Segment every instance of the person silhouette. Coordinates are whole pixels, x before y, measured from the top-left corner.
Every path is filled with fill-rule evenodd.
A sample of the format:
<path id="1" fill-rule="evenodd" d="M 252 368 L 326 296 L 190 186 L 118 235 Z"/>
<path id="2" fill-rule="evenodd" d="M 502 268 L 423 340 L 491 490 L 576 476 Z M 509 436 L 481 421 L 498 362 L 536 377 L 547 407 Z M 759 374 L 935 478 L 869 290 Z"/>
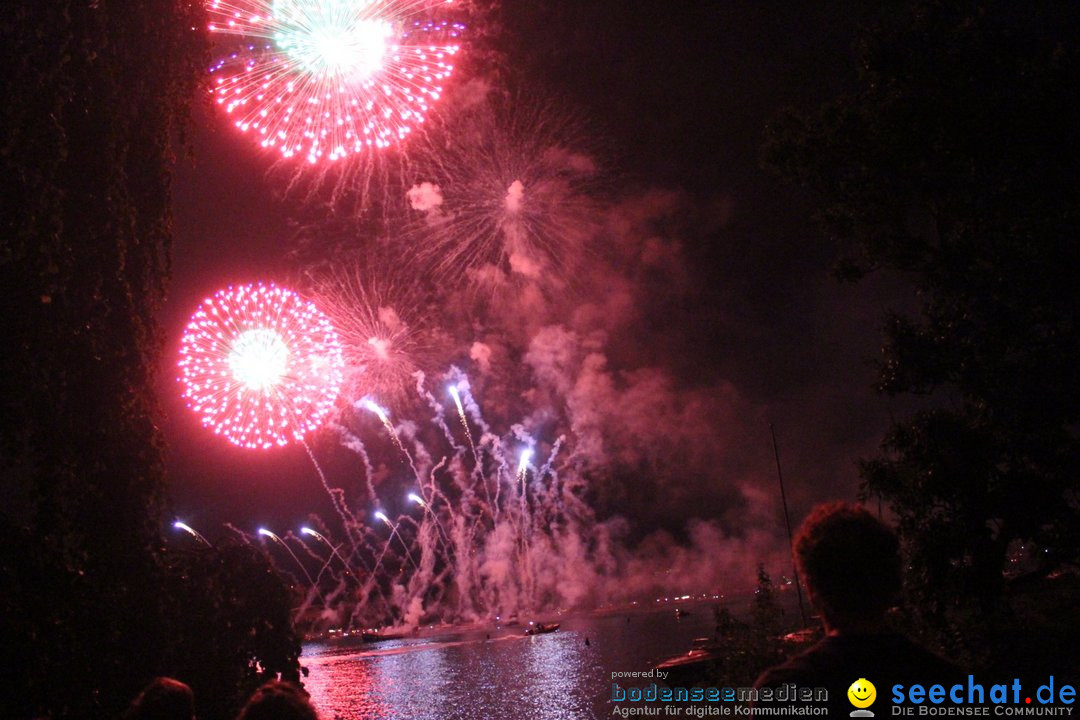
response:
<path id="1" fill-rule="evenodd" d="M 122 716 L 123 720 L 193 720 L 195 716 L 194 697 L 192 689 L 184 683 L 169 677 L 157 677 L 148 684 L 133 701 Z"/>
<path id="2" fill-rule="evenodd" d="M 870 697 L 855 689 L 890 688 L 895 684 L 949 685 L 965 679 L 958 667 L 912 642 L 889 627 L 887 614 L 901 591 L 901 562 L 897 534 L 861 506 L 844 503 L 829 503 L 815 507 L 801 526 L 794 541 L 796 563 L 812 605 L 820 617 L 826 636 L 806 651 L 766 671 L 756 680 L 755 688 L 777 688 L 793 683 L 801 688 L 826 688 L 830 716 L 872 717 L 872 702 L 878 698 L 875 690 Z"/>
<path id="3" fill-rule="evenodd" d="M 288 682 L 275 680 L 266 683 L 257 689 L 237 716 L 237 720 L 319 720 L 318 715 L 309 700 L 308 694 L 298 685 Z"/>

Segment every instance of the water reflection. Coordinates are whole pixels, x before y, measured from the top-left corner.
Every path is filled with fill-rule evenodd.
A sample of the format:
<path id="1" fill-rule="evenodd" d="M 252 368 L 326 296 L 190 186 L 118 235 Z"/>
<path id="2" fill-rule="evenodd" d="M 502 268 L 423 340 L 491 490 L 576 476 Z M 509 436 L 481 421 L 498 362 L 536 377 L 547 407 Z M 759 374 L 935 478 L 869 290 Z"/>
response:
<path id="1" fill-rule="evenodd" d="M 328 663 L 323 667 L 312 668 L 304 684 L 324 718 L 341 718 L 351 720 L 392 717 L 394 710 L 392 706 L 382 704 L 378 691 L 377 664 L 351 661 L 347 659 L 336 663 Z"/>
<path id="2" fill-rule="evenodd" d="M 710 632 L 707 612 L 679 621 L 671 614 L 576 618 L 564 621 L 560 631 L 526 638 L 519 630 L 487 638 L 486 633 L 441 639 L 437 641 L 412 639 L 369 646 L 307 645 L 302 662 L 311 672 L 305 684 L 325 720 L 558 720 L 610 717 L 610 672 L 644 670 L 660 659 L 685 651 L 694 637 Z"/>
<path id="3" fill-rule="evenodd" d="M 524 715 L 539 720 L 568 720 L 589 716 L 589 699 L 585 692 L 585 686 L 580 681 L 586 663 L 584 637 L 575 632 L 557 633 L 530 637 L 527 641 L 526 665 L 528 669 L 523 678 L 522 703 L 529 708 Z"/>

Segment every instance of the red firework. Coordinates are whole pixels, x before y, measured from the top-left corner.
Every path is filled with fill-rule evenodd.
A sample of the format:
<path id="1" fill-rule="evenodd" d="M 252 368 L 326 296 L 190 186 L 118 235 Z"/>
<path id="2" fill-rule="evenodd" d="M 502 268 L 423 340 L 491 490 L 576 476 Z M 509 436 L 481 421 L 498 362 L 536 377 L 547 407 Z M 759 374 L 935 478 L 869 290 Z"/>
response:
<path id="1" fill-rule="evenodd" d="M 303 439 L 307 433 L 320 427 L 332 410 L 343 380 L 343 357 L 340 339 L 326 316 L 315 305 L 289 290 L 270 283 L 230 287 L 203 301 L 190 319 L 182 339 L 179 364 L 187 405 L 200 416 L 201 423 L 234 444 L 248 448 L 264 449 Z"/>
<path id="2" fill-rule="evenodd" d="M 463 26 L 446 18 L 449 0 L 207 0 L 211 31 L 222 36 L 221 50 L 233 49 L 212 66 L 215 98 L 241 130 L 253 134 L 263 148 L 276 148 L 284 157 L 302 156 L 312 163 L 385 148 L 403 141 L 425 118 L 442 93 L 443 84 L 449 79 Z"/>

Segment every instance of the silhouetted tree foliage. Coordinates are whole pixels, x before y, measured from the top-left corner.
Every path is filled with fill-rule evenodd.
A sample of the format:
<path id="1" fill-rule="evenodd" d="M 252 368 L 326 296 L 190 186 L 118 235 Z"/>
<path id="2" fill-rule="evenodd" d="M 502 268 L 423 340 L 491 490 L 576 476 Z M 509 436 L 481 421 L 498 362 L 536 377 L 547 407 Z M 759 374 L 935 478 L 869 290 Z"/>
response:
<path id="1" fill-rule="evenodd" d="M 293 629 L 291 617 L 296 599 L 274 569 L 271 561 L 263 551 L 239 539 L 220 541 L 213 550 L 199 549 L 182 555 L 174 553 L 163 557 L 164 570 L 160 592 L 166 607 L 169 635 L 162 643 L 168 654 L 163 664 L 172 673 L 191 685 L 195 692 L 200 718 L 231 718 L 256 688 L 268 680 L 277 678 L 297 682 L 301 680 L 299 668 L 300 641 Z"/>
<path id="2" fill-rule="evenodd" d="M 200 0 L 11 0 L 0 14 L 0 187 L 0 285 L 4 292 L 0 337 L 0 453 L 0 646 L 5 668 L 0 716 L 90 717 L 113 715 L 155 674 L 188 674 L 213 718 L 228 715 L 244 685 L 252 685 L 256 658 L 262 670 L 295 676 L 297 649 L 280 583 L 255 551 L 235 546 L 196 556 L 173 557 L 160 546 L 163 487 L 160 434 L 153 422 L 152 375 L 160 343 L 154 320 L 169 272 L 171 147 L 183 125 L 206 64 L 203 9 Z"/>
<path id="3" fill-rule="evenodd" d="M 924 622 L 976 655 L 991 646 L 992 616 L 1002 611 L 1004 558 L 1010 540 L 1034 540 L 1056 564 L 1077 560 L 1080 393 L 1080 291 L 1080 142 L 1080 4 L 1051 0 L 951 2 L 921 2 L 905 14 L 864 33 L 857 47 L 859 60 L 855 90 L 810 114 L 785 113 L 770 129 L 765 151 L 766 162 L 819 196 L 823 228 L 841 246 L 840 276 L 854 280 L 881 268 L 904 274 L 914 285 L 920 305 L 916 316 L 889 315 L 879 366 L 879 391 L 925 397 L 921 410 L 894 425 L 883 443 L 884 456 L 862 463 L 865 493 L 887 499 L 896 515 L 911 565 L 907 585 Z"/>

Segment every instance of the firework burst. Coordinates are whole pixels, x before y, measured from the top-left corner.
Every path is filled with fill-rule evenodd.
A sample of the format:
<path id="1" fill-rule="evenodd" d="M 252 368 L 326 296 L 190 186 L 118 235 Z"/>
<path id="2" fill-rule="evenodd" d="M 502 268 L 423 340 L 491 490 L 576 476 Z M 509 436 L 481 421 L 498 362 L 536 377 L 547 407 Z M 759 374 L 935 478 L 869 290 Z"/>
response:
<path id="1" fill-rule="evenodd" d="M 575 115 L 551 102 L 523 97 L 502 97 L 490 92 L 485 100 L 451 114 L 444 124 L 431 128 L 420 143 L 409 150 L 415 183 L 405 197 L 415 219 L 404 237 L 442 282 L 490 280 L 494 277 L 523 279 L 549 285 L 573 276 L 595 232 L 600 211 L 599 187 L 602 174 L 592 153 L 582 149 L 587 136 Z"/>
<path id="2" fill-rule="evenodd" d="M 309 432 L 320 427 L 332 409 L 342 383 L 343 358 L 340 341 L 328 318 L 311 303 L 281 286 L 257 284 L 225 289 L 203 301 L 191 318 L 181 341 L 179 368 L 186 401 L 204 425 L 238 446 L 264 449 L 302 439 Z"/>
<path id="3" fill-rule="evenodd" d="M 235 47 L 211 67 L 215 97 L 240 130 L 253 134 L 263 148 L 274 148 L 285 157 L 302 156 L 312 163 L 379 150 L 399 143 L 424 121 L 451 74 L 463 26 L 444 16 L 448 0 L 209 0 L 210 31 L 225 37 L 223 44 Z"/>
<path id="4" fill-rule="evenodd" d="M 402 400 L 415 384 L 414 374 L 419 370 L 428 370 L 442 343 L 442 334 L 428 324 L 424 297 L 414 281 L 398 280 L 394 270 L 380 270 L 358 263 L 335 268 L 312 277 L 313 295 L 330 317 L 341 336 L 346 364 L 346 393 L 351 399 L 370 394 L 385 400 Z"/>

